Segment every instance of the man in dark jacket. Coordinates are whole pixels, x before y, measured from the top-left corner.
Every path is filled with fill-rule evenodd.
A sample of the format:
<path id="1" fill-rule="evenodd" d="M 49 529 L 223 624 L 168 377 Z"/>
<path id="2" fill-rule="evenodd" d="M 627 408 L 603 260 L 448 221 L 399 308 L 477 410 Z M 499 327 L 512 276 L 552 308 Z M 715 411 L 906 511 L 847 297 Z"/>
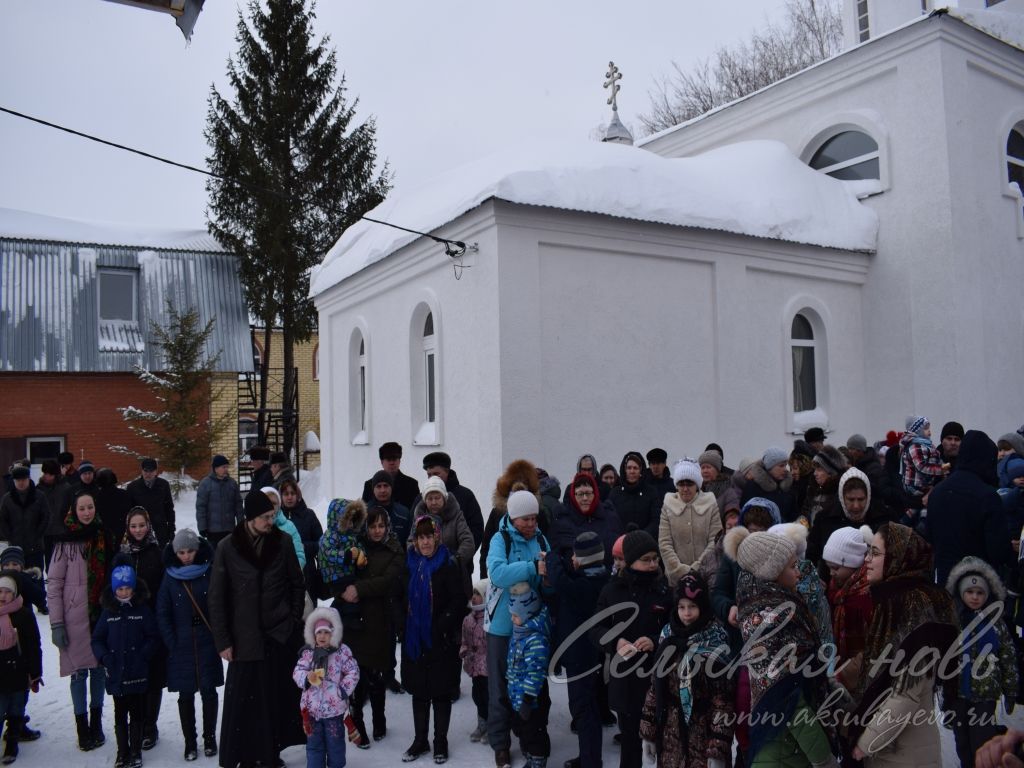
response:
<path id="1" fill-rule="evenodd" d="M 274 484 L 273 472 L 269 464 L 271 456 L 270 450 L 263 446 L 254 446 L 248 452 L 250 462 L 251 472 L 250 489 L 259 489 L 263 487 L 270 486 Z"/>
<path id="2" fill-rule="evenodd" d="M 84 490 L 94 494 L 97 491 L 95 466 L 87 460 L 80 463 L 77 472 L 78 474 L 77 481 L 72 483 L 73 495 L 76 495 L 79 491 Z"/>
<path id="3" fill-rule="evenodd" d="M 865 437 L 859 434 L 854 434 L 847 441 L 847 451 L 851 465 L 866 475 L 869 481 L 872 498 L 896 518 L 904 512 L 906 505 L 902 488 L 894 483 L 886 471 L 873 446 L 869 446 Z"/>
<path id="4" fill-rule="evenodd" d="M 196 521 L 200 534 L 215 546 L 234 529 L 237 522 L 242 519 L 243 506 L 238 484 L 228 473 L 229 463 L 226 457 L 218 454 L 213 457 L 211 474 L 204 478 L 197 489 L 196 506 Z"/>
<path id="5" fill-rule="evenodd" d="M 42 463 L 40 479 L 36 486 L 37 491 L 46 499 L 48 507 L 48 520 L 44 535 L 45 562 L 48 569 L 53 547 L 53 537 L 61 535 L 67 531 L 63 521 L 69 510 L 72 496 L 72 490 L 71 483 L 64 480 L 58 462 L 49 458 Z"/>
<path id="6" fill-rule="evenodd" d="M 444 482 L 448 493 L 453 494 L 458 502 L 474 540 L 474 552 L 480 547 L 484 532 L 484 522 L 481 509 L 474 493 L 467 487 L 460 484 L 457 474 L 451 467 L 451 457 L 445 452 L 434 452 L 426 455 L 423 461 L 423 467 L 428 477 L 437 476 Z"/>
<path id="7" fill-rule="evenodd" d="M 96 474 L 96 478 L 94 498 L 97 514 L 115 547 L 119 547 L 122 542 L 127 526 L 127 517 L 132 505 L 127 491 L 119 487 L 117 475 L 111 468 L 101 468 Z"/>
<path id="8" fill-rule="evenodd" d="M 169 482 L 158 476 L 158 462 L 152 458 L 145 458 L 140 462 L 141 476 L 130 482 L 126 487 L 131 505 L 144 507 L 148 511 L 154 532 L 161 547 L 165 546 L 173 537 L 175 530 L 175 516 L 173 496 Z"/>
<path id="9" fill-rule="evenodd" d="M 971 430 L 966 432 L 961 444 L 955 471 L 931 491 L 928 501 L 928 526 L 935 557 L 938 584 L 945 584 L 951 569 L 965 556 L 971 555 L 982 558 L 1001 575 L 1012 560 L 1011 538 L 1004 519 L 1000 498 L 996 490 L 997 481 L 996 472 L 997 449 L 995 444 L 983 431 Z"/>
<path id="10" fill-rule="evenodd" d="M 408 510 L 412 510 L 419 495 L 419 484 L 412 478 L 402 473 L 400 467 L 403 451 L 401 445 L 396 442 L 386 442 L 379 447 L 378 452 L 382 470 L 391 475 L 392 497 L 395 502 Z M 374 503 L 374 478 L 370 478 L 364 484 L 362 497 L 363 501 L 369 505 Z"/>
<path id="11" fill-rule="evenodd" d="M 24 552 L 26 564 L 30 567 L 43 568 L 44 562 L 43 535 L 47 526 L 49 515 L 49 509 L 45 497 L 37 491 L 30 477 L 29 468 L 16 464 L 12 469 L 14 488 L 0 500 L 0 539 L 21 548 Z"/>
<path id="12" fill-rule="evenodd" d="M 939 448 L 942 456 L 943 462 L 950 465 L 950 472 L 955 469 L 961 443 L 965 435 L 964 427 L 960 423 L 953 421 L 949 421 L 943 426 L 941 431 Z"/>
<path id="13" fill-rule="evenodd" d="M 661 448 L 653 448 L 647 452 L 646 456 L 648 467 L 643 473 L 643 481 L 654 491 L 656 500 L 664 500 L 665 494 L 675 492 L 675 485 L 667 465 L 667 452 Z"/>
<path id="14" fill-rule="evenodd" d="M 370 503 L 385 509 L 388 513 L 391 531 L 395 534 L 396 540 L 404 546 L 409 537 L 412 526 L 412 520 L 410 510 L 395 500 L 393 492 L 393 479 L 390 473 L 382 469 L 371 478 L 373 497 Z"/>
<path id="15" fill-rule="evenodd" d="M 71 452 L 65 451 L 58 454 L 57 460 L 60 471 L 60 477 L 66 482 L 72 486 L 78 482 L 79 478 L 79 470 L 74 467 L 74 457 Z"/>

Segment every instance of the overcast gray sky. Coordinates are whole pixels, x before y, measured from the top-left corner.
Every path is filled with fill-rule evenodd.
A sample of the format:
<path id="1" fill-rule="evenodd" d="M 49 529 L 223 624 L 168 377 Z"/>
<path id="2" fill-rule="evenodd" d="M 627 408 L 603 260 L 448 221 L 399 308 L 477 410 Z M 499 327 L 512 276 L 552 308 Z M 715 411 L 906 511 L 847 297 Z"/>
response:
<path id="1" fill-rule="evenodd" d="M 613 59 L 624 74 L 619 97 L 621 119 L 638 133 L 637 113 L 646 110 L 654 78 L 668 73 L 673 59 L 685 67 L 779 17 L 785 0 L 671 0 L 626 3 L 603 0 L 526 0 L 499 3 L 480 0 L 370 0 L 320 0 L 316 30 L 330 35 L 352 96 L 359 96 L 359 117 L 376 116 L 379 155 L 389 161 L 398 187 L 423 183 L 436 173 L 490 153 L 513 141 L 542 138 L 587 140 L 594 128 L 610 117 L 602 85 L 608 61 Z M 208 149 L 203 138 L 207 98 L 212 82 L 226 95 L 225 64 L 233 53 L 238 4 L 229 0 L 208 0 L 188 46 L 170 16 L 99 0 L 4 0 L 0 40 L 0 105 L 203 168 Z M 66 217 L 164 226 L 203 227 L 205 204 L 204 177 L 105 147 L 0 113 L 0 206 Z"/>

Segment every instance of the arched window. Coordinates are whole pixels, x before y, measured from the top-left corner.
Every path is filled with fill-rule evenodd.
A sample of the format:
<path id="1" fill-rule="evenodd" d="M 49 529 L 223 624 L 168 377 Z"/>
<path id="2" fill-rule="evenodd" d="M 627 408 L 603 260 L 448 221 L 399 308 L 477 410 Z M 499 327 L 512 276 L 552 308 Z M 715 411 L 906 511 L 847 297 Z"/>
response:
<path id="1" fill-rule="evenodd" d="M 425 421 L 431 423 L 436 422 L 436 339 L 434 332 L 433 314 L 429 311 L 424 322 L 423 335 L 423 355 L 424 373 Z"/>
<path id="2" fill-rule="evenodd" d="M 1008 182 L 1017 184 L 1020 192 L 1024 194 L 1024 122 L 1018 124 L 1010 131 L 1007 141 L 1006 151 Z"/>
<path id="3" fill-rule="evenodd" d="M 349 355 L 350 385 L 350 425 L 352 445 L 365 445 L 369 443 L 368 426 L 368 368 L 366 343 L 362 333 L 359 329 L 355 329 L 351 338 Z"/>
<path id="4" fill-rule="evenodd" d="M 319 344 L 317 343 L 314 348 L 312 359 L 312 376 L 313 380 L 319 380 Z"/>
<path id="5" fill-rule="evenodd" d="M 793 412 L 811 411 L 817 408 L 816 345 L 813 328 L 806 316 L 798 313 L 793 317 L 790 340 L 793 384 Z"/>
<path id="6" fill-rule="evenodd" d="M 443 401 L 441 396 L 440 355 L 439 340 L 441 329 L 433 307 L 424 302 L 416 307 L 411 317 L 410 334 L 410 394 L 413 440 L 414 445 L 441 445 L 440 423 L 443 410 Z"/>
<path id="7" fill-rule="evenodd" d="M 879 146 L 873 138 L 864 132 L 855 130 L 845 130 L 829 138 L 813 155 L 809 163 L 811 167 L 837 179 L 849 180 L 880 179 Z"/>

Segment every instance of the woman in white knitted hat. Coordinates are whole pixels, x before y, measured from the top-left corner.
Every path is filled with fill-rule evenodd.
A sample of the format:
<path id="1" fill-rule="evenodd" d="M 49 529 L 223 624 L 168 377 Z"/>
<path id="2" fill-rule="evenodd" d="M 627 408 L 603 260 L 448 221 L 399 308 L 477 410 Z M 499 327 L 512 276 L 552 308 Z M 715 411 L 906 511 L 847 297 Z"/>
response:
<path id="1" fill-rule="evenodd" d="M 799 576 L 797 546 L 791 538 L 779 534 L 754 532 L 739 525 L 725 536 L 725 552 L 741 568 L 736 589 L 740 628 L 744 643 L 750 645 L 752 653 L 748 657 L 751 703 L 748 753 L 744 756 L 744 764 L 750 766 L 784 765 L 839 766 L 831 750 L 831 735 L 817 717 L 818 710 L 829 694 L 824 668 L 826 664 L 817 654 L 820 643 L 814 619 L 796 591 Z"/>
<path id="2" fill-rule="evenodd" d="M 702 479 L 700 466 L 693 461 L 682 460 L 673 467 L 672 476 L 676 486 L 676 493 L 665 495 L 660 519 L 658 542 L 669 585 L 673 585 L 684 575 L 698 568 L 703 557 L 709 556 L 714 547 L 715 538 L 722 526 L 715 495 L 700 490 Z"/>

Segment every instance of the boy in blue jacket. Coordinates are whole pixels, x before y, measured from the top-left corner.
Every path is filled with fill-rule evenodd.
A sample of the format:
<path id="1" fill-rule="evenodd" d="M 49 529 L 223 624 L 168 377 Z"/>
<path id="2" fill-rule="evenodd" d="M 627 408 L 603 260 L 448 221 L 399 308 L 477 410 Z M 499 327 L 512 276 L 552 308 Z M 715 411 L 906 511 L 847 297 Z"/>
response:
<path id="1" fill-rule="evenodd" d="M 513 632 L 509 645 L 507 661 L 507 689 L 522 750 L 527 760 L 526 768 L 545 768 L 550 751 L 550 740 L 546 726 L 550 699 L 547 693 L 547 669 L 550 656 L 550 627 L 547 610 L 543 605 L 539 594 L 526 582 L 521 582 L 510 588 L 509 603 Z"/>
<path id="2" fill-rule="evenodd" d="M 101 594 L 102 611 L 92 635 L 92 652 L 106 670 L 106 690 L 113 696 L 117 753 L 114 768 L 141 768 L 141 747 L 150 661 L 157 649 L 160 638 L 155 615 L 147 603 L 149 591 L 144 581 L 137 579 L 135 568 L 126 564 L 115 565 L 111 575 L 111 584 Z"/>

